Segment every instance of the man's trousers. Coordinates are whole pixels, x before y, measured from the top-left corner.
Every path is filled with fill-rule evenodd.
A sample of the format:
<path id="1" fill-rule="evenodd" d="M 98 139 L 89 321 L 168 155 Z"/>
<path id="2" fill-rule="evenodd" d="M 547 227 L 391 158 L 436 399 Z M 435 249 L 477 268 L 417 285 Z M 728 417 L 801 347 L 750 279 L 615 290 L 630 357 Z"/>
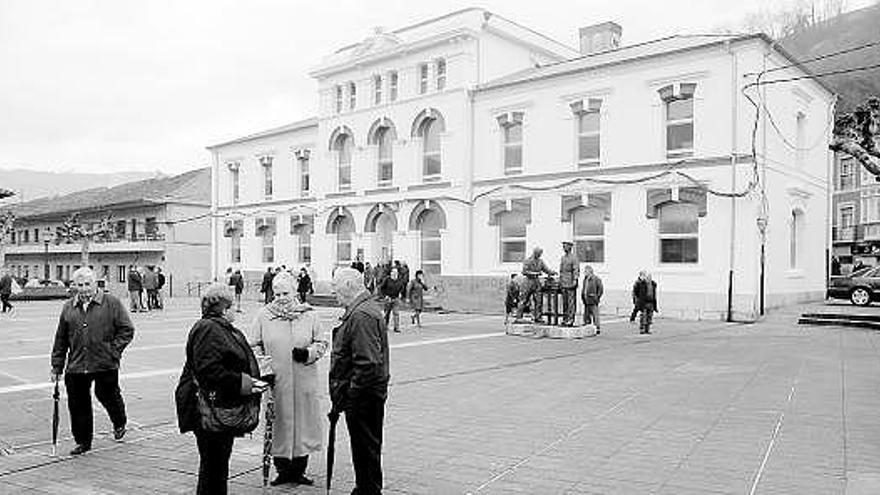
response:
<path id="1" fill-rule="evenodd" d="M 522 282 L 521 292 L 521 296 L 518 307 L 516 317 L 518 319 L 522 318 L 524 310 L 526 304 L 532 303 L 532 314 L 533 320 L 537 320 L 541 319 L 542 309 L 542 299 L 540 291 L 540 283 L 538 278 L 527 278 Z"/>
<path id="2" fill-rule="evenodd" d="M 68 406 L 73 437 L 77 444 L 90 446 L 93 438 L 93 418 L 91 394 L 91 384 L 95 382 L 95 395 L 107 412 L 114 428 L 125 426 L 127 421 L 124 403 L 118 383 L 118 369 L 89 373 L 68 373 L 64 375 L 64 379 L 68 397 Z"/>
<path id="3" fill-rule="evenodd" d="M 382 493 L 383 482 L 382 478 L 381 455 L 383 436 L 384 400 L 367 397 L 360 397 L 345 412 L 346 423 L 349 432 L 352 458 L 355 474 L 355 493 L 362 495 L 377 495 Z"/>
<path id="4" fill-rule="evenodd" d="M 569 288 L 562 288 L 563 318 L 563 324 L 573 324 L 575 320 L 577 308 L 576 302 L 577 298 L 577 286 Z"/>

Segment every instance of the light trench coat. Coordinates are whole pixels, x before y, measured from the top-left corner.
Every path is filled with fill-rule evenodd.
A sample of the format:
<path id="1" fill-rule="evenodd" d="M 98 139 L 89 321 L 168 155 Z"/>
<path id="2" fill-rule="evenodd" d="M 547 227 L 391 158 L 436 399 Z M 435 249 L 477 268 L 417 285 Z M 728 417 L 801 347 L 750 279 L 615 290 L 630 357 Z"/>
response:
<path id="1" fill-rule="evenodd" d="M 272 452 L 273 457 L 294 458 L 318 452 L 322 449 L 322 432 L 323 416 L 320 408 L 318 370 L 317 362 L 325 353 L 329 344 L 327 335 L 316 312 L 310 308 L 291 320 L 276 319 L 263 307 L 248 332 L 248 339 L 256 354 L 270 356 L 276 377 L 274 389 L 276 418 L 274 425 Z M 306 363 L 293 362 L 292 351 L 294 347 L 306 347 L 310 353 Z"/>

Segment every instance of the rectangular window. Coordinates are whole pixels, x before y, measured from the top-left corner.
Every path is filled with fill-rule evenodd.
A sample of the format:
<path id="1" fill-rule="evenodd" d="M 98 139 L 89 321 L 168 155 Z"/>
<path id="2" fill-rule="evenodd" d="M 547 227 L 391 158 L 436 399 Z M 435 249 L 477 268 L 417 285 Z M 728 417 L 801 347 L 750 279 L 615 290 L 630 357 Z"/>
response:
<path id="1" fill-rule="evenodd" d="M 126 236 L 126 231 L 127 223 L 124 219 L 116 222 L 115 229 L 115 238 L 118 240 L 124 240 Z"/>
<path id="2" fill-rule="evenodd" d="M 428 64 L 419 64 L 419 94 L 424 94 L 428 91 L 429 69 Z"/>
<path id="3" fill-rule="evenodd" d="M 302 196 L 308 196 L 310 189 L 310 167 L 309 158 L 303 158 L 299 160 L 300 164 L 300 191 Z"/>
<path id="4" fill-rule="evenodd" d="M 439 91 L 445 89 L 446 83 L 446 63 L 445 59 L 440 59 L 436 61 L 436 89 Z"/>
<path id="5" fill-rule="evenodd" d="M 523 159 L 522 140 L 522 120 L 518 121 L 514 120 L 503 127 L 504 139 L 504 169 L 506 174 L 518 173 L 522 172 Z"/>
<path id="6" fill-rule="evenodd" d="M 56 265 L 55 279 L 58 280 L 64 280 L 64 266 L 62 265 Z"/>
<path id="7" fill-rule="evenodd" d="M 668 203 L 660 207 L 658 216 L 660 241 L 660 263 L 698 263 L 698 231 L 699 223 L 697 207 L 693 203 L 678 202 L 676 203 Z"/>
<path id="8" fill-rule="evenodd" d="M 340 84 L 335 87 L 335 110 L 337 114 L 341 113 L 343 110 L 343 88 Z"/>
<path id="9" fill-rule="evenodd" d="M 306 263 L 311 262 L 311 246 L 312 228 L 309 226 L 301 226 L 297 233 L 298 243 L 298 249 L 297 258 L 300 263 Z"/>
<path id="10" fill-rule="evenodd" d="M 158 240 L 159 236 L 158 225 L 155 217 L 150 217 L 145 219 L 145 227 L 144 225 L 145 235 L 147 240 Z"/>
<path id="11" fill-rule="evenodd" d="M 40 229 L 36 228 L 34 230 L 34 241 L 35 243 L 39 243 L 39 230 Z"/>
<path id="12" fill-rule="evenodd" d="M 675 159 L 691 157 L 694 153 L 694 97 L 696 84 L 690 83 L 684 83 L 679 86 L 679 94 L 674 94 L 674 86 L 670 85 L 659 90 L 660 97 L 664 103 L 665 115 L 666 143 L 666 154 L 668 159 Z"/>
<path id="13" fill-rule="evenodd" d="M 520 263 L 525 259 L 526 249 L 526 219 L 520 212 L 508 212 L 500 215 L 499 222 L 501 262 L 508 263 Z"/>
<path id="14" fill-rule="evenodd" d="M 241 239 L 240 235 L 233 235 L 231 238 L 231 254 L 230 261 L 233 263 L 241 263 Z"/>
<path id="15" fill-rule="evenodd" d="M 395 71 L 389 74 L 389 101 L 396 101 L 398 94 L 398 73 Z"/>
<path id="16" fill-rule="evenodd" d="M 376 75 L 373 77 L 374 95 L 374 105 L 379 105 L 382 101 L 382 85 L 383 83 L 381 75 Z"/>
<path id="17" fill-rule="evenodd" d="M 232 202 L 235 206 L 239 203 L 240 195 L 240 177 L 239 170 L 240 169 L 236 168 L 231 171 L 232 185 Z"/>
<path id="18" fill-rule="evenodd" d="M 855 188 L 855 177 L 853 159 L 844 159 L 839 162 L 839 180 L 837 184 L 838 190 L 847 190 Z"/>
<path id="19" fill-rule="evenodd" d="M 259 159 L 261 165 L 263 169 L 264 181 L 264 195 L 265 199 L 271 199 L 273 194 L 273 158 L 270 156 L 264 156 Z"/>
<path id="20" fill-rule="evenodd" d="M 604 263 L 604 233 L 605 211 L 596 208 L 586 207 L 579 207 L 572 213 L 572 227 L 575 246 L 575 252 L 580 262 L 590 263 Z"/>
<path id="21" fill-rule="evenodd" d="M 103 280 L 108 280 L 110 277 L 110 266 L 108 265 L 102 265 L 101 276 L 99 277 Z"/>
<path id="22" fill-rule="evenodd" d="M 597 109 L 596 111 L 586 111 L 582 112 L 577 115 L 578 123 L 578 167 L 590 167 L 598 165 L 600 160 L 600 113 Z"/>
<path id="23" fill-rule="evenodd" d="M 24 229 L 26 230 L 23 230 L 23 243 L 28 243 L 30 242 L 30 238 L 29 235 L 30 231 L 28 229 Z"/>
<path id="24" fill-rule="evenodd" d="M 127 270 L 125 265 L 118 265 L 117 268 L 117 281 L 120 283 L 125 283 L 126 281 L 127 274 Z"/>
<path id="25" fill-rule="evenodd" d="M 262 261 L 265 263 L 270 263 L 274 262 L 274 236 L 265 235 L 262 239 Z"/>
<path id="26" fill-rule="evenodd" d="M 353 110 L 356 108 L 357 96 L 357 88 L 355 82 L 348 82 L 349 98 L 349 110 Z"/>
<path id="27" fill-rule="evenodd" d="M 137 226 L 137 219 L 132 219 L 131 222 L 131 241 L 137 241 L 138 239 Z"/>

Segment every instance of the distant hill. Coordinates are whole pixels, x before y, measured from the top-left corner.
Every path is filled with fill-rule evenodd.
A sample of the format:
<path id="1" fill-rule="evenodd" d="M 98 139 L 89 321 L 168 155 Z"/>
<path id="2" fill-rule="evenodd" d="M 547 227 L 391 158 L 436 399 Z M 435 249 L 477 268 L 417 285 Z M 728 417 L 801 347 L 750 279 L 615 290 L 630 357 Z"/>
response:
<path id="1" fill-rule="evenodd" d="M 9 189 L 16 192 L 16 196 L 6 201 L 13 202 L 30 201 L 39 198 L 62 195 L 81 190 L 99 187 L 110 187 L 124 183 L 142 180 L 157 177 L 168 177 L 157 172 L 119 172 L 106 174 L 62 172 L 45 172 L 20 169 L 0 169 L 0 189 Z"/>
<path id="2" fill-rule="evenodd" d="M 880 4 L 846 13 L 780 40 L 783 47 L 800 60 L 821 56 L 872 42 L 880 41 Z M 880 68 L 831 76 L 822 79 L 840 96 L 837 107 L 837 113 L 847 113 L 871 95 L 880 96 Z M 870 65 L 880 64 L 880 45 L 806 64 L 813 73 L 820 73 Z"/>

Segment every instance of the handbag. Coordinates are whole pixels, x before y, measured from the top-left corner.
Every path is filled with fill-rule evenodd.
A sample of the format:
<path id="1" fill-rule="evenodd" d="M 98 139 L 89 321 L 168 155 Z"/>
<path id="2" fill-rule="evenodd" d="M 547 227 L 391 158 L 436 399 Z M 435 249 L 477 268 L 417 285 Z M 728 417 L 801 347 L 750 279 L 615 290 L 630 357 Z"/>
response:
<path id="1" fill-rule="evenodd" d="M 239 436 L 254 431 L 259 424 L 260 402 L 250 398 L 243 403 L 238 405 L 227 407 L 216 405 L 216 392 L 212 391 L 207 393 L 201 388 L 193 374 L 193 380 L 196 385 L 197 406 L 200 418 L 200 425 L 203 430 L 215 433 L 224 433 Z"/>

